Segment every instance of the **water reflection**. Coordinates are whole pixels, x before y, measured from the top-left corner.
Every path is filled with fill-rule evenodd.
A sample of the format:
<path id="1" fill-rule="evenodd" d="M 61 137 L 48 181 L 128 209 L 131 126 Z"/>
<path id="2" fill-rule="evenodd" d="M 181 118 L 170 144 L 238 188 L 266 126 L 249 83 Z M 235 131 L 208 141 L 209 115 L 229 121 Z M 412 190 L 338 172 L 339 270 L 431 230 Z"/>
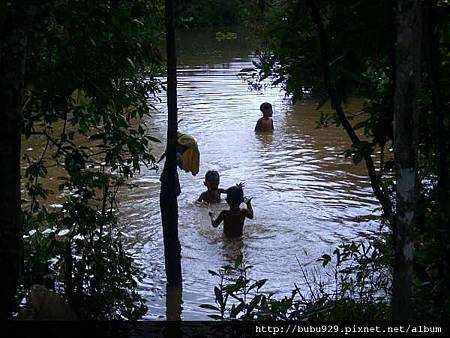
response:
<path id="1" fill-rule="evenodd" d="M 244 242 L 242 238 L 228 238 L 223 235 L 222 238 L 222 248 L 221 246 L 223 256 L 226 263 L 226 264 L 233 265 L 240 253 L 243 252 Z"/>
<path id="2" fill-rule="evenodd" d="M 177 321 L 181 320 L 182 304 L 182 287 L 173 287 L 167 286 L 166 291 L 166 320 L 171 321 Z"/>
<path id="3" fill-rule="evenodd" d="M 256 133 L 256 139 L 260 142 L 261 148 L 262 149 L 270 151 L 270 147 L 268 147 L 272 144 L 273 140 L 273 133 L 269 132 L 270 133 Z"/>

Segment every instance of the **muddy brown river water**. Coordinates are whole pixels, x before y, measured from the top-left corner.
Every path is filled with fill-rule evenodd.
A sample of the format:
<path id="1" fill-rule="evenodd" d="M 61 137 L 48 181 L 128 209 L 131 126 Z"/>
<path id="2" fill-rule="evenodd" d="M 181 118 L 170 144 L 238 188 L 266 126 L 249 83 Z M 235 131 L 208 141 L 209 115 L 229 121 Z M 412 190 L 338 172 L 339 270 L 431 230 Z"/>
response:
<path id="1" fill-rule="evenodd" d="M 252 52 L 240 38 L 232 41 L 216 41 L 213 31 L 195 31 L 179 35 L 178 103 L 180 124 L 178 129 L 195 137 L 201 152 L 199 175 L 195 176 L 179 171 L 182 192 L 179 198 L 179 233 L 182 249 L 183 288 L 181 317 L 185 320 L 207 319 L 207 311 L 198 307 L 201 303 L 214 303 L 213 287 L 219 282 L 207 272 L 232 262 L 241 250 L 248 264 L 254 265 L 249 277 L 269 280 L 264 289 L 280 296 L 289 294 L 295 283 L 302 285 L 302 276 L 296 259 L 306 267 L 320 266 L 315 260 L 325 253 L 331 253 L 340 242 L 360 238 L 366 233 L 378 228 L 376 201 L 372 193 L 363 165 L 355 166 L 341 154 L 349 144 L 346 134 L 339 128 L 315 129 L 320 112 L 316 109 L 317 102 L 309 100 L 292 105 L 280 88 L 267 88 L 261 91 L 252 91 L 237 75 L 242 68 L 251 67 Z M 149 310 L 145 319 L 166 319 L 165 278 L 162 233 L 159 204 L 160 173 L 144 170 L 133 180 L 137 188 L 123 192 L 121 199 L 121 215 L 127 240 L 127 247 L 146 275 L 139 285 L 139 290 L 146 300 Z M 225 188 L 240 182 L 245 182 L 245 195 L 253 197 L 255 218 L 246 222 L 242 240 L 228 240 L 222 237 L 222 228 L 211 228 L 208 213 L 211 209 L 216 215 L 227 206 L 225 202 L 211 206 L 195 204 L 195 200 L 205 188 L 203 182 L 206 170 L 216 169 L 220 174 L 221 186 Z M 158 157 L 163 152 L 166 126 L 165 97 L 162 102 L 156 104 L 158 109 L 148 121 L 152 134 L 164 141 L 154 149 Z M 254 126 L 260 116 L 259 105 L 266 101 L 273 105 L 274 134 L 254 134 Z M 345 107 L 349 111 L 356 111 L 362 106 L 360 101 L 354 100 Z"/>

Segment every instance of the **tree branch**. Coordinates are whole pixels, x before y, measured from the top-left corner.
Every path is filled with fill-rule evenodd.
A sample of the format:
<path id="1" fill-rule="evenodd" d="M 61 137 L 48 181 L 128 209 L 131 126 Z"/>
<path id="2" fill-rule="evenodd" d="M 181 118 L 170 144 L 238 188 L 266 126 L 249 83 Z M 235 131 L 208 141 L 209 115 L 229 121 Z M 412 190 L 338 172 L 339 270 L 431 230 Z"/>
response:
<path id="1" fill-rule="evenodd" d="M 314 22 L 318 31 L 320 43 L 321 60 L 323 75 L 323 79 L 325 83 L 325 87 L 327 91 L 333 106 L 337 114 L 339 120 L 353 144 L 359 144 L 360 140 L 348 120 L 342 107 L 342 101 L 332 83 L 331 77 L 330 54 L 328 40 L 322 18 L 314 0 L 306 0 L 308 6 Z M 385 217 L 392 227 L 395 227 L 395 221 L 391 202 L 388 196 L 383 190 L 380 184 L 380 181 L 376 172 L 374 163 L 370 154 L 364 153 L 363 155 L 366 165 L 372 188 L 382 207 L 383 211 Z"/>

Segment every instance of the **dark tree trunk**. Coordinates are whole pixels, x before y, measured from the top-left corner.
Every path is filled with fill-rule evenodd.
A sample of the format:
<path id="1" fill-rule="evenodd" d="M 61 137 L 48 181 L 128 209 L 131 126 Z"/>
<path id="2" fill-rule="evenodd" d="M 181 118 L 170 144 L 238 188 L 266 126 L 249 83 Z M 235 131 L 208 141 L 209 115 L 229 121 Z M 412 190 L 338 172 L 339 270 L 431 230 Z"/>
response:
<path id="1" fill-rule="evenodd" d="M 437 0 L 424 2 L 424 49 L 427 60 L 427 64 L 428 81 L 432 96 L 432 102 L 434 121 L 434 141 L 436 158 L 437 180 L 436 192 L 437 198 L 436 210 L 437 214 L 436 224 L 441 234 L 440 238 L 442 242 L 443 254 L 444 256 L 442 260 L 443 264 L 441 273 L 445 276 L 447 283 L 449 282 L 449 271 L 450 251 L 448 247 L 450 230 L 448 227 L 450 223 L 448 205 L 450 200 L 449 195 L 450 186 L 449 181 L 448 152 L 449 154 L 448 143 L 444 122 L 444 114 L 445 108 L 439 86 L 440 78 L 439 66 L 441 62 L 441 58 L 439 48 L 439 17 L 438 13 Z"/>
<path id="2" fill-rule="evenodd" d="M 176 164 L 177 124 L 177 92 L 176 63 L 175 40 L 173 17 L 173 0 L 165 0 L 166 26 L 167 68 L 167 91 L 168 113 L 167 147 L 166 152 L 166 160 L 163 171 L 160 198 L 160 204 L 162 220 L 164 243 L 165 263 L 168 286 L 181 286 L 182 282 L 181 265 L 181 248 L 178 236 L 178 216 L 177 193 L 177 180 L 178 180 Z"/>
<path id="3" fill-rule="evenodd" d="M 393 287 L 392 309 L 393 319 L 402 320 L 412 319 L 413 314 L 412 297 L 413 263 L 414 252 L 413 235 L 415 220 L 415 210 L 417 198 L 417 157 L 418 135 L 418 117 L 419 113 L 417 98 L 420 82 L 421 41 L 422 37 L 422 17 L 421 0 L 398 0 L 396 21 L 397 29 L 396 58 L 396 81 L 394 101 L 394 153 L 396 172 L 396 200 L 397 204 L 396 215 L 397 238 L 394 238 L 395 246 L 394 276 Z"/>
<path id="4" fill-rule="evenodd" d="M 33 11 L 29 4 L 15 1 L 6 6 L 6 2 L 1 6 L 0 29 L 1 38 L 0 43 L 0 103 L 2 108 L 0 118 L 0 185 L 1 189 L 0 198 L 0 267 L 2 274 L 0 285 L 0 319 L 11 318 L 22 260 L 21 198 L 20 183 L 20 161 L 21 139 L 22 108 L 27 39 L 28 31 L 32 17 Z"/>

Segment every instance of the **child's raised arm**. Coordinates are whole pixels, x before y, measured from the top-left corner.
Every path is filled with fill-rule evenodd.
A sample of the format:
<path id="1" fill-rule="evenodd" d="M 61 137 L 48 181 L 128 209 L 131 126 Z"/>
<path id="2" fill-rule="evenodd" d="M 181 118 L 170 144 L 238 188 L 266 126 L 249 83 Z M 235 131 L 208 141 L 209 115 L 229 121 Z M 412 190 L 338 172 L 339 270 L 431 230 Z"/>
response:
<path id="1" fill-rule="evenodd" d="M 219 188 L 218 189 L 219 193 L 221 194 L 225 194 L 227 193 L 227 189 Z M 241 183 L 237 183 L 236 186 L 240 188 L 244 188 L 245 186 L 245 182 L 239 182 Z"/>
<path id="2" fill-rule="evenodd" d="M 223 217 L 223 210 L 219 215 L 215 221 L 213 218 L 213 213 L 211 212 L 209 212 L 209 215 L 211 219 L 211 223 L 213 227 L 218 227 L 218 225 L 222 222 L 224 218 Z"/>
<path id="3" fill-rule="evenodd" d="M 253 209 L 251 203 L 251 199 L 252 201 L 253 197 L 249 198 L 244 200 L 244 201 L 247 207 L 247 210 L 246 217 L 250 219 L 253 219 L 254 215 Z"/>

